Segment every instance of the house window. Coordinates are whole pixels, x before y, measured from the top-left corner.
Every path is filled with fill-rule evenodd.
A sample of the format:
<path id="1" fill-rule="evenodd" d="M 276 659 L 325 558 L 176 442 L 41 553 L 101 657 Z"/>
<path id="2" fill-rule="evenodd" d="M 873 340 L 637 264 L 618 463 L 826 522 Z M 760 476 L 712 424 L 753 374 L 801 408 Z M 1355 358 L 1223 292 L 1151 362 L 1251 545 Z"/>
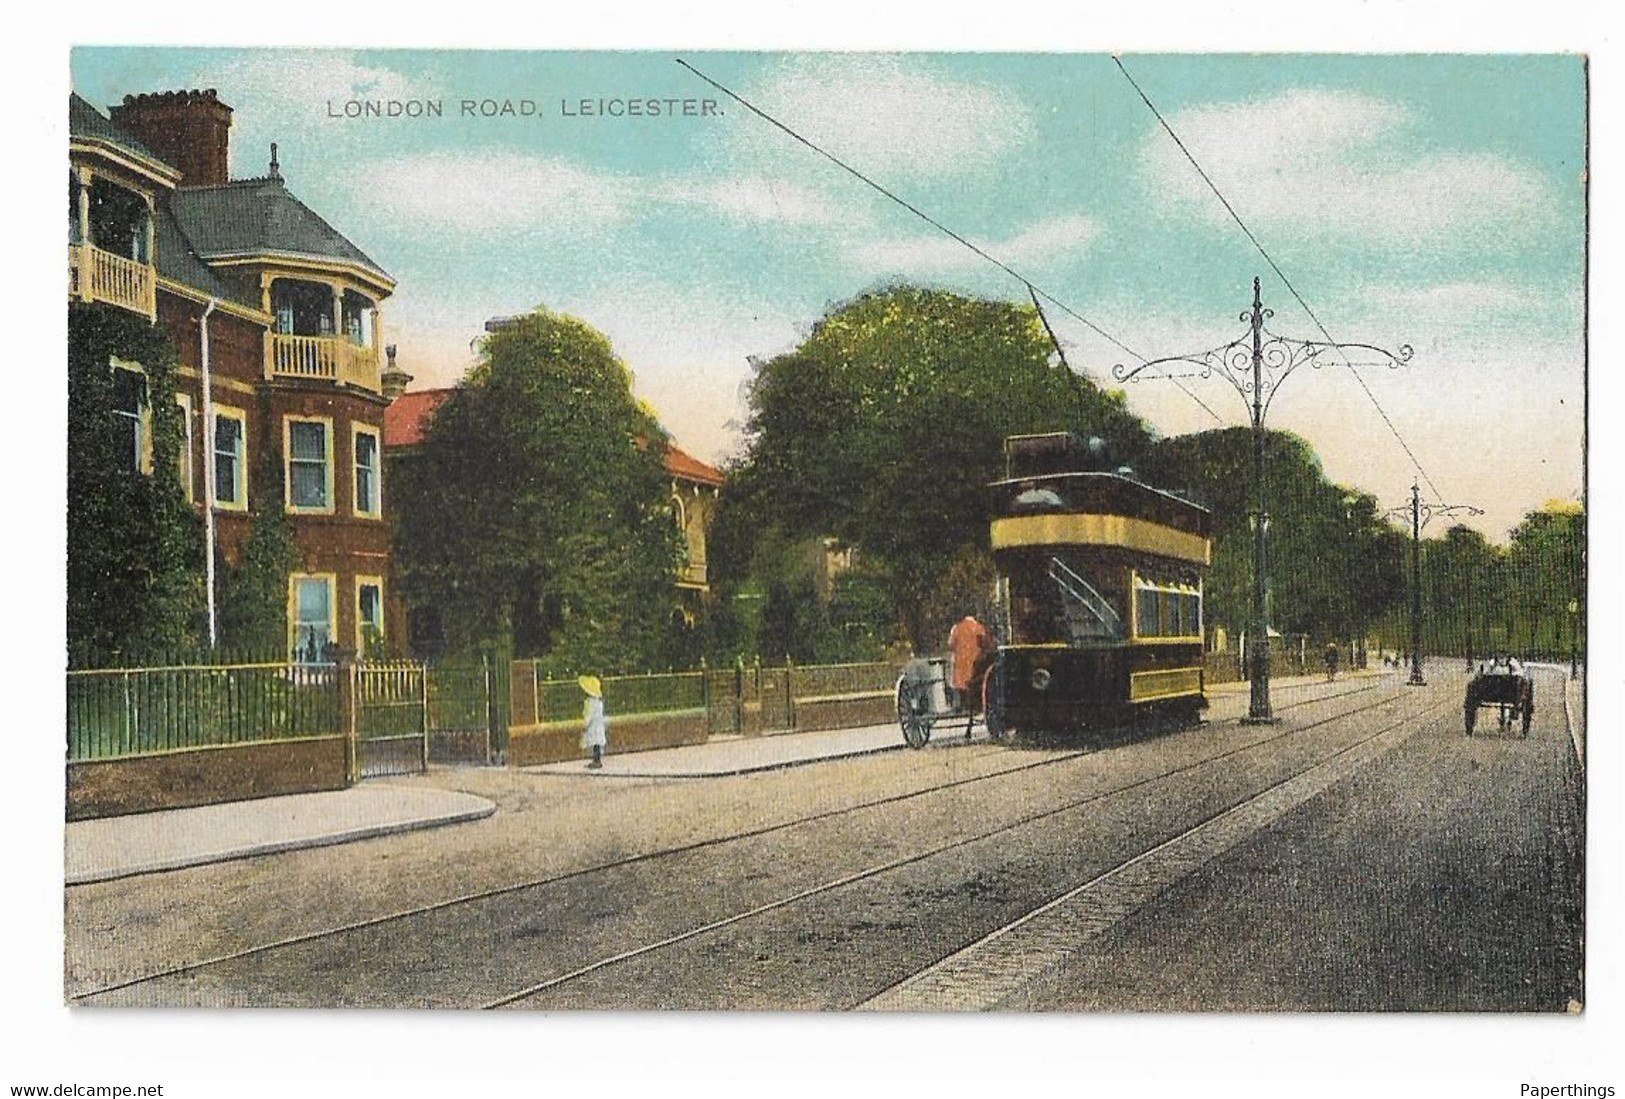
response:
<path id="1" fill-rule="evenodd" d="M 177 394 L 176 399 L 180 411 L 182 427 L 182 437 L 179 449 L 177 465 L 183 491 L 188 502 L 195 501 L 192 447 L 193 426 L 191 400 L 188 394 Z"/>
<path id="2" fill-rule="evenodd" d="M 288 507 L 293 511 L 332 511 L 332 472 L 329 422 L 321 420 L 305 420 L 289 418 L 286 422 Z"/>
<path id="3" fill-rule="evenodd" d="M 355 425 L 353 432 L 354 466 L 354 510 L 357 515 L 372 517 L 381 516 L 379 453 L 379 434 L 376 429 Z"/>
<path id="4" fill-rule="evenodd" d="M 351 342 L 364 347 L 374 346 L 375 307 L 371 300 L 349 289 L 342 293 L 341 308 L 344 326 L 344 334 Z"/>
<path id="5" fill-rule="evenodd" d="M 113 424 L 117 448 L 130 470 L 142 471 L 145 466 L 147 424 L 146 419 L 146 376 L 138 369 L 117 365 L 113 367 Z"/>
<path id="6" fill-rule="evenodd" d="M 382 593 L 383 579 L 375 577 L 357 577 L 357 651 L 365 657 L 380 656 L 384 633 L 384 622 Z"/>
<path id="7" fill-rule="evenodd" d="M 232 510 L 245 510 L 247 505 L 246 464 L 246 415 L 243 411 L 221 407 L 214 413 L 213 452 L 215 479 L 215 503 L 220 507 Z"/>
<path id="8" fill-rule="evenodd" d="M 324 663 L 331 662 L 334 632 L 333 576 L 327 575 L 316 576 L 296 574 L 290 578 L 291 625 L 291 648 L 294 661 L 305 663 Z"/>
<path id="9" fill-rule="evenodd" d="M 81 222 L 80 198 L 81 184 L 76 174 L 70 170 L 69 195 L 69 244 L 83 244 L 84 236 L 84 228 Z"/>

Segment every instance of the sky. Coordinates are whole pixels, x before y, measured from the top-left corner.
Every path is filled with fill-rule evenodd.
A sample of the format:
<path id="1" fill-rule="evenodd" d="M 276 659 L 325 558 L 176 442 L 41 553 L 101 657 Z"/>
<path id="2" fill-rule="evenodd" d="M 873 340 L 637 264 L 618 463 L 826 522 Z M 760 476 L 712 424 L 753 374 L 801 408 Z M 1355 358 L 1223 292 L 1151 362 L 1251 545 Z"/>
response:
<path id="1" fill-rule="evenodd" d="M 1214 348 L 1242 335 L 1255 275 L 1278 335 L 1415 348 L 1408 365 L 1306 368 L 1285 381 L 1268 421 L 1310 439 L 1330 477 L 1400 506 L 1421 469 L 1423 498 L 1484 508 L 1471 523 L 1499 542 L 1530 508 L 1580 497 L 1584 487 L 1585 70 L 1577 55 L 1124 55 L 1123 64 L 1314 313 L 1312 318 L 1219 202 L 1108 54 L 347 51 L 92 47 L 72 51 L 72 87 L 103 109 L 131 92 L 210 86 L 234 109 L 232 174 L 263 175 L 273 140 L 288 187 L 399 280 L 383 324 L 416 388 L 455 383 L 487 318 L 545 306 L 577 316 L 607 333 L 681 447 L 718 464 L 738 455 L 750 358 L 789 350 L 830 307 L 896 279 L 1025 301 L 1024 285 L 728 98 L 676 63 L 683 59 L 995 256 L 1113 338 L 1052 307 L 1050 315 L 1074 367 L 1106 386 L 1116 364 Z M 1216 378 L 1126 383 L 1130 404 L 1164 436 L 1248 421 L 1240 396 Z M 715 112 L 638 117 L 589 115 L 582 99 L 715 99 Z M 349 102 L 441 103 L 441 117 L 345 117 Z M 463 100 L 513 103 L 512 115 L 464 117 Z"/>

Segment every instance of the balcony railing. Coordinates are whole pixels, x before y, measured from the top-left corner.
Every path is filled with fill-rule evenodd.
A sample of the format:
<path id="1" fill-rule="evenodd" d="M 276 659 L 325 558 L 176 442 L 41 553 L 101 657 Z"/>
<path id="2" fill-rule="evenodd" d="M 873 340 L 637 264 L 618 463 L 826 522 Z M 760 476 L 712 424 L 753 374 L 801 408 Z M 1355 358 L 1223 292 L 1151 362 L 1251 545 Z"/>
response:
<path id="1" fill-rule="evenodd" d="M 359 345 L 346 338 L 330 336 L 302 336 L 267 332 L 265 352 L 267 376 L 272 377 L 324 380 L 351 385 L 377 392 L 381 389 L 379 358 L 376 348 Z"/>
<path id="2" fill-rule="evenodd" d="M 122 257 L 87 244 L 69 244 L 70 296 L 89 302 L 101 301 L 134 311 L 152 320 L 155 316 L 155 273 L 152 265 Z"/>

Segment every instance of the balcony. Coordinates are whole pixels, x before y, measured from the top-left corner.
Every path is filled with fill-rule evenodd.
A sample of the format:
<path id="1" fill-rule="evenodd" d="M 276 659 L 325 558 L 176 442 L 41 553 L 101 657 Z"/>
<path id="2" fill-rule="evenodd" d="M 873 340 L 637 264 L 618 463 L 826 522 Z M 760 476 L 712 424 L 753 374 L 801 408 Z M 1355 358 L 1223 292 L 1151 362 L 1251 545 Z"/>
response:
<path id="1" fill-rule="evenodd" d="M 151 320 L 155 318 L 155 271 L 151 264 L 123 257 L 88 244 L 69 244 L 70 297 L 87 302 L 103 302 L 127 309 Z"/>
<path id="2" fill-rule="evenodd" d="M 691 560 L 679 564 L 676 583 L 681 587 L 690 587 L 704 589 L 708 588 L 708 572 L 706 563 L 703 559 L 697 562 Z"/>
<path id="3" fill-rule="evenodd" d="M 267 378 L 275 378 L 324 381 L 353 386 L 375 392 L 381 392 L 381 371 L 377 349 L 359 344 L 346 337 L 295 335 L 271 332 L 265 335 L 265 357 Z"/>

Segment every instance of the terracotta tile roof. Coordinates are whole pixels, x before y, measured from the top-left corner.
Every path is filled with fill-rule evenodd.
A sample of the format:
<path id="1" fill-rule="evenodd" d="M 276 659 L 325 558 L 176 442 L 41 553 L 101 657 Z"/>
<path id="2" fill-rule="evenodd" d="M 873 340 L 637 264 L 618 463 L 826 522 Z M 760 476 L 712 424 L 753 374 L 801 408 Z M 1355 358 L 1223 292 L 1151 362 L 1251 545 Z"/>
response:
<path id="1" fill-rule="evenodd" d="M 385 448 L 417 446 L 423 441 L 434 413 L 455 390 L 451 388 L 406 391 L 386 408 L 384 422 L 384 444 Z"/>
<path id="2" fill-rule="evenodd" d="M 686 453 L 674 445 L 668 443 L 665 458 L 666 469 L 675 477 L 702 484 L 720 487 L 725 483 L 725 475 L 720 471 Z"/>
<path id="3" fill-rule="evenodd" d="M 454 392 L 453 387 L 405 392 L 385 410 L 384 442 L 385 448 L 405 448 L 418 445 L 423 441 L 434 413 Z M 664 462 L 667 471 L 674 477 L 691 482 L 717 487 L 725 484 L 725 474 L 668 442 Z"/>

